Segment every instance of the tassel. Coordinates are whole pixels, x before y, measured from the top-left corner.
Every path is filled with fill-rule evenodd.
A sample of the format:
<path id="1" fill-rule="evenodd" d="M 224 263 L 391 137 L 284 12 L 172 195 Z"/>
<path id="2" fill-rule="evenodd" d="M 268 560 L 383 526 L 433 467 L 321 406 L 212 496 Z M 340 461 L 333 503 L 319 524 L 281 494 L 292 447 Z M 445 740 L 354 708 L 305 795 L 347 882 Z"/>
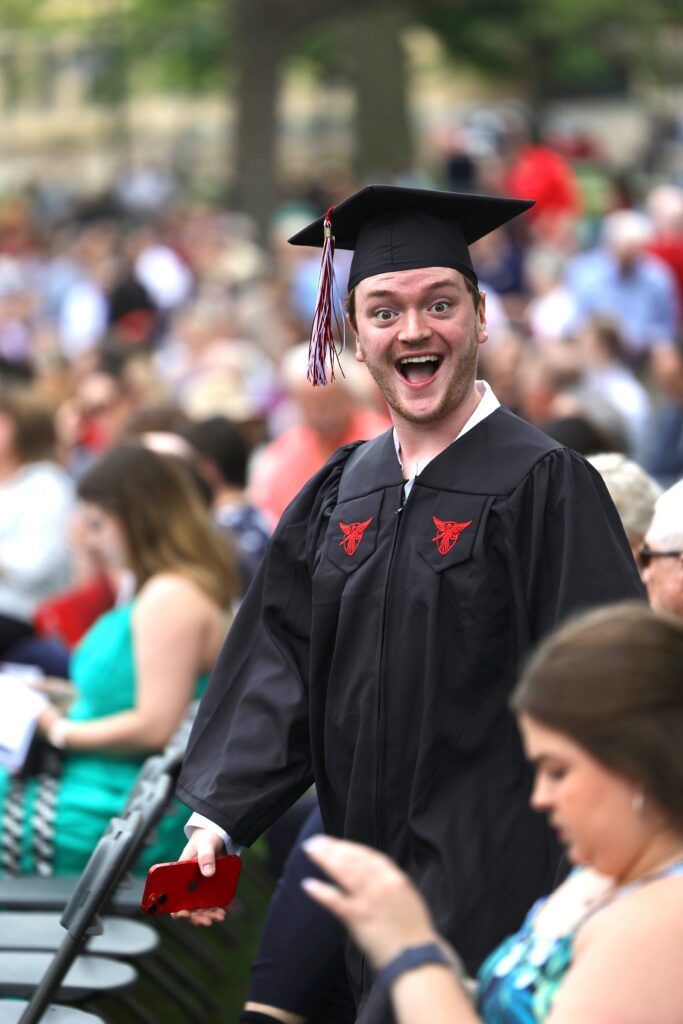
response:
<path id="1" fill-rule="evenodd" d="M 334 207 L 330 207 L 325 215 L 324 224 L 324 238 L 316 304 L 309 349 L 307 378 L 315 386 L 323 386 L 328 383 L 326 365 L 328 359 L 330 366 L 330 381 L 334 381 L 334 363 L 337 356 L 335 348 L 332 321 L 334 309 L 334 241 L 331 218 Z"/>

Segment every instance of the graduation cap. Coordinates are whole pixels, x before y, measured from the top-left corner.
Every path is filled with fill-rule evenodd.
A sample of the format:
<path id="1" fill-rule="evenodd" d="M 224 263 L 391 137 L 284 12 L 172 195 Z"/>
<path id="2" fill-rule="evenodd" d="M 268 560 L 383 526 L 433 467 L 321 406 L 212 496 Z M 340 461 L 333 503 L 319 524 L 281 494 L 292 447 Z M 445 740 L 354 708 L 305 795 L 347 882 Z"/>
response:
<path id="1" fill-rule="evenodd" d="M 469 245 L 531 207 L 534 201 L 383 185 L 370 185 L 355 193 L 289 239 L 289 244 L 322 247 L 322 261 L 309 355 L 308 379 L 315 385 L 328 383 L 324 362 L 329 358 L 333 380 L 335 352 L 332 327 L 334 279 L 333 258 L 335 247 L 354 250 L 348 285 L 350 290 L 365 278 L 389 272 L 440 266 L 457 269 L 476 286 L 478 282 L 468 250 Z"/>

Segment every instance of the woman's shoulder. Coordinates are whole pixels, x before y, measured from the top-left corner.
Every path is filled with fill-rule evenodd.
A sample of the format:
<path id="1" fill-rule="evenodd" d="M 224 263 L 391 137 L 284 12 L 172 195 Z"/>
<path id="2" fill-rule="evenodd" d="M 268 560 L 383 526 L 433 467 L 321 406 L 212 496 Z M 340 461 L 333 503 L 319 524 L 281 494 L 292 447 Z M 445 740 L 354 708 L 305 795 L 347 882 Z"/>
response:
<path id="1" fill-rule="evenodd" d="M 590 1020 L 596 1024 L 618 1021 L 624 1024 L 640 1024 L 644 1021 L 656 1021 L 660 1024 L 681 1024 L 680 1008 L 683 1004 L 683 975 L 680 969 L 680 951 L 683 946 L 683 878 L 672 876 L 615 894 L 609 903 L 586 920 L 574 936 L 572 965 L 553 1005 L 551 1019 L 558 1024 L 573 1024 L 577 1021 Z"/>
<path id="2" fill-rule="evenodd" d="M 189 574 L 174 570 L 167 570 L 156 574 L 146 581 L 140 589 L 135 602 L 136 615 L 149 613 L 154 614 L 169 614 L 175 618 L 195 614 L 203 614 L 214 611 L 220 612 L 218 604 Z"/>
<path id="3" fill-rule="evenodd" d="M 678 872 L 626 890 L 617 894 L 602 911 L 591 916 L 577 936 L 577 953 L 582 947 L 602 945 L 621 948 L 626 959 L 630 951 L 641 959 L 650 951 L 653 958 L 666 954 L 666 949 L 683 949 L 683 874 Z"/>

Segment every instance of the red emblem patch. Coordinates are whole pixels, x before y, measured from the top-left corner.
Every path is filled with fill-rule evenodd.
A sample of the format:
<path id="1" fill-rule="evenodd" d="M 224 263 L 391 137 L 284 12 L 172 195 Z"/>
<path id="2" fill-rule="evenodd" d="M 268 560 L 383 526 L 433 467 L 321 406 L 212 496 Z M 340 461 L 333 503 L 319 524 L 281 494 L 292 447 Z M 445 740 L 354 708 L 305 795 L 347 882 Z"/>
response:
<path id="1" fill-rule="evenodd" d="M 432 517 L 437 530 L 436 535 L 431 539 L 436 543 L 438 551 L 442 556 L 447 554 L 452 548 L 457 541 L 462 531 L 472 523 L 472 520 L 465 522 L 443 521 L 434 516 Z"/>
<path id="2" fill-rule="evenodd" d="M 343 536 L 340 544 L 344 549 L 347 555 L 352 556 L 357 549 L 363 537 L 365 531 L 372 521 L 374 516 L 365 521 L 348 524 L 341 522 L 339 523 Z"/>

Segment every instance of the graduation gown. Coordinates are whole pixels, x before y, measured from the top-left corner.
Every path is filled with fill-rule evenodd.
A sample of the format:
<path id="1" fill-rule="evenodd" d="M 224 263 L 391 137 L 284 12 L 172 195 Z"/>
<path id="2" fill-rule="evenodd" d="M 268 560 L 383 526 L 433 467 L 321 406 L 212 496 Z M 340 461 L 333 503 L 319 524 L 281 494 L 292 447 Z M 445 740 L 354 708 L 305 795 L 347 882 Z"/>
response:
<path id="1" fill-rule="evenodd" d="M 437 924 L 473 970 L 504 936 L 515 930 L 534 899 L 551 888 L 559 849 L 543 816 L 528 809 L 531 777 L 508 701 L 522 660 L 535 643 L 569 614 L 588 607 L 645 595 L 621 523 L 599 475 L 580 457 L 501 407 L 445 449 L 416 477 L 407 501 L 391 430 L 372 441 L 341 448 L 285 511 L 258 576 L 242 604 L 200 707 L 178 787 L 179 798 L 220 825 L 239 843 L 249 845 L 315 781 L 326 831 L 385 850 L 413 877 L 430 905 Z M 372 981 L 359 953 L 351 950 L 349 964 L 358 995 Z"/>

